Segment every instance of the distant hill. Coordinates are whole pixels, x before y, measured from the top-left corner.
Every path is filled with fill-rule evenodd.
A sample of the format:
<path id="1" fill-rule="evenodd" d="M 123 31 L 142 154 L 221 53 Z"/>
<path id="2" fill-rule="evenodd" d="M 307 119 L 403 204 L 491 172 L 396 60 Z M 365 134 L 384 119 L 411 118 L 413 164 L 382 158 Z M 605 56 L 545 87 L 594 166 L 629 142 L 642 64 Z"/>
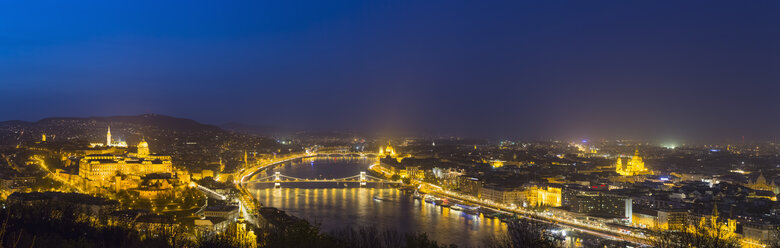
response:
<path id="1" fill-rule="evenodd" d="M 144 115 L 131 116 L 92 117 L 81 118 L 67 117 L 52 117 L 39 120 L 36 124 L 43 125 L 55 124 L 63 122 L 78 121 L 92 121 L 97 122 L 120 123 L 140 125 L 151 126 L 162 129 L 177 130 L 208 130 L 213 131 L 220 130 L 220 128 L 212 125 L 202 124 L 190 119 L 178 118 L 169 116 L 154 114 L 142 114 Z"/>
<path id="2" fill-rule="evenodd" d="M 109 124 L 112 142 L 126 142 L 131 152 L 142 139 L 148 142 L 151 153 L 171 155 L 176 165 L 199 171 L 221 161 L 230 169 L 242 165 L 243 152 L 252 151 L 267 153 L 280 150 L 281 146 L 275 140 L 255 135 L 247 135 L 188 119 L 155 114 L 144 114 L 135 116 L 81 117 L 55 117 L 45 118 L 35 122 L 13 121 L 0 122 L 0 149 L 19 146 L 34 146 L 38 144 L 57 148 L 70 147 L 85 147 L 91 143 L 105 143 Z M 45 134 L 46 143 L 40 142 Z"/>
<path id="3" fill-rule="evenodd" d="M 107 127 L 111 125 L 114 138 L 131 142 L 138 142 L 142 137 L 159 139 L 165 146 L 175 143 L 177 138 L 185 138 L 203 142 L 214 137 L 228 137 L 230 132 L 219 127 L 200 123 L 194 120 L 155 114 L 144 114 L 135 116 L 87 117 L 55 117 L 45 118 L 35 122 L 28 122 L 15 120 L 0 122 L 0 145 L 12 145 L 37 141 L 41 138 L 41 134 L 47 134 L 51 140 L 69 140 L 100 141 L 104 140 Z"/>

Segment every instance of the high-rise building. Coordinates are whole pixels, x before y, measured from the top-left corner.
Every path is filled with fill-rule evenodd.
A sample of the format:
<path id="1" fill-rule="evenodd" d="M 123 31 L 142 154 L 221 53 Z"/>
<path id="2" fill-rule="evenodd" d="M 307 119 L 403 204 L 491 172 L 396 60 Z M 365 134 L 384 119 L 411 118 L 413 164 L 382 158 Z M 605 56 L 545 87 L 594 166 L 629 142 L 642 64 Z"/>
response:
<path id="1" fill-rule="evenodd" d="M 564 195 L 567 208 L 574 212 L 622 218 L 630 220 L 632 217 L 632 212 L 633 208 L 632 199 L 629 197 L 602 192 L 585 190 L 567 189 Z"/>

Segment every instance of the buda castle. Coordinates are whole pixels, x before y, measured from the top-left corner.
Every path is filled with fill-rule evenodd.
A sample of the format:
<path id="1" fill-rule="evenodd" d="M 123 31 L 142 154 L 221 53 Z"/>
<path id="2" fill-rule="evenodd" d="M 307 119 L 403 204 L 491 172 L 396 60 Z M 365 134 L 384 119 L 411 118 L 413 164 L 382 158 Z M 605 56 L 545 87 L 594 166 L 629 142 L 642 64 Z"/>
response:
<path id="1" fill-rule="evenodd" d="M 137 153 L 132 153 L 128 152 L 120 155 L 108 153 L 87 155 L 79 161 L 79 176 L 87 180 L 97 181 L 98 180 L 106 180 L 118 175 L 136 175 L 140 176 L 155 173 L 173 173 L 172 160 L 170 156 L 164 155 L 150 154 L 149 145 L 144 138 L 137 146 Z M 107 140 L 108 148 L 119 143 L 111 140 L 110 126 L 107 133 Z"/>

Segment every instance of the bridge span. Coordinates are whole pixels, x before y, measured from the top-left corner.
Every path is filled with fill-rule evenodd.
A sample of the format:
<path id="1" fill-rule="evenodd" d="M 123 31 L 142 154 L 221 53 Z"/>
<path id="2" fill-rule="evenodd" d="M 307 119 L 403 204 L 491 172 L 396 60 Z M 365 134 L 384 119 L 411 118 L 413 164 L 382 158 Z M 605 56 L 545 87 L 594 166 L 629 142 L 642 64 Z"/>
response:
<path id="1" fill-rule="evenodd" d="M 277 172 L 273 175 L 253 180 L 253 183 L 274 183 L 274 187 L 281 187 L 281 183 L 291 182 L 314 183 L 346 183 L 351 182 L 360 183 L 361 186 L 364 186 L 368 183 L 382 183 L 397 184 L 401 182 L 387 180 L 368 175 L 363 171 L 361 171 L 360 174 L 352 176 L 341 178 L 324 179 L 314 178 L 311 179 L 299 178 L 283 175 L 279 172 Z"/>
<path id="2" fill-rule="evenodd" d="M 291 154 L 278 158 L 271 159 L 240 170 L 238 174 L 238 179 L 234 182 L 239 191 L 240 197 L 239 201 L 241 208 L 241 212 L 245 219 L 256 226 L 258 225 L 257 214 L 261 205 L 246 188 L 247 181 L 253 177 L 251 176 L 260 171 L 276 165 L 298 159 L 322 156 L 343 156 L 347 155 L 363 157 L 373 156 L 377 156 L 377 153 L 364 152 L 352 152 L 340 150 L 330 151 L 298 153 Z M 376 178 L 366 174 L 365 180 L 366 184 L 371 179 Z M 279 186 L 281 186 L 282 181 L 274 183 L 279 183 Z M 363 181 L 361 185 L 365 185 Z M 282 179 L 281 174 L 279 179 Z M 289 180 L 291 177 L 287 177 Z M 359 180 L 355 182 L 361 182 Z"/>

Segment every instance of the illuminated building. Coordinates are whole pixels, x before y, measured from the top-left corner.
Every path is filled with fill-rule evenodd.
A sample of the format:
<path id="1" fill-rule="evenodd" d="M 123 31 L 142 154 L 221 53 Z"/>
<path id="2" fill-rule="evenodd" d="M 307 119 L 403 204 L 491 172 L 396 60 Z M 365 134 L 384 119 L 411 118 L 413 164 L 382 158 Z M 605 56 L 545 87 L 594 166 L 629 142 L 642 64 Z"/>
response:
<path id="1" fill-rule="evenodd" d="M 763 174 L 764 173 L 760 173 L 758 177 L 754 180 L 749 180 L 747 185 L 745 185 L 749 188 L 756 190 L 773 191 L 774 187 L 774 182 L 772 182 L 772 185 L 769 184 Z"/>
<path id="2" fill-rule="evenodd" d="M 394 148 L 390 142 L 388 140 L 388 145 L 385 147 L 380 147 L 379 151 L 379 155 L 384 156 L 389 156 L 394 157 L 396 156 L 396 152 Z"/>
<path id="3" fill-rule="evenodd" d="M 635 226 L 648 229 L 656 230 L 684 230 L 688 223 L 689 219 L 689 212 L 684 209 L 660 209 L 656 210 L 646 209 L 641 209 L 632 212 L 632 216 L 631 223 Z"/>
<path id="4" fill-rule="evenodd" d="M 458 177 L 463 175 L 463 171 L 455 170 L 451 168 L 444 169 L 442 168 L 436 167 L 432 169 L 432 171 L 434 176 L 438 181 L 440 185 L 446 188 L 456 188 L 458 183 Z"/>
<path id="5" fill-rule="evenodd" d="M 108 147 L 126 147 L 128 146 L 126 142 L 124 141 L 116 141 L 112 139 L 112 137 L 110 129 L 110 125 L 109 124 L 107 131 L 106 137 L 106 141 L 105 146 Z"/>
<path id="6" fill-rule="evenodd" d="M 227 219 L 232 221 L 236 221 L 240 215 L 238 206 L 227 205 L 218 203 L 214 203 L 210 204 L 207 200 L 206 206 L 196 213 L 202 218 L 209 217 L 218 217 Z"/>
<path id="7" fill-rule="evenodd" d="M 424 179 L 424 171 L 419 169 L 419 166 L 405 166 L 404 169 L 399 171 L 399 175 L 403 178 L 409 178 L 421 180 Z"/>
<path id="8" fill-rule="evenodd" d="M 205 217 L 201 219 L 194 219 L 194 230 L 196 235 L 203 235 L 223 232 L 227 230 L 230 225 L 231 221 L 225 218 L 217 217 Z"/>
<path id="9" fill-rule="evenodd" d="M 621 158 L 618 158 L 616 164 L 616 172 L 623 176 L 633 176 L 638 175 L 651 174 L 652 172 L 648 170 L 645 166 L 643 159 L 639 155 L 638 148 L 633 157 L 629 160 L 625 166 L 623 164 Z"/>
<path id="10" fill-rule="evenodd" d="M 579 213 L 593 214 L 603 216 L 610 216 L 623 218 L 630 221 L 632 217 L 632 199 L 628 197 L 595 191 L 577 190 L 567 189 L 565 193 L 567 206 L 571 211 Z"/>
<path id="11" fill-rule="evenodd" d="M 157 174 L 150 174 L 143 177 L 141 183 L 138 188 L 133 189 L 134 192 L 137 192 L 139 197 L 149 199 L 153 199 L 168 198 L 175 197 L 173 194 L 173 190 L 175 186 L 172 182 L 174 178 L 170 174 L 166 173 L 161 173 Z"/>
<path id="12" fill-rule="evenodd" d="M 655 230 L 658 226 L 658 219 L 656 211 L 648 210 L 641 210 L 632 212 L 631 224 L 638 227 L 648 229 Z"/>
<path id="13" fill-rule="evenodd" d="M 483 199 L 489 200 L 497 203 L 510 204 L 514 204 L 518 203 L 522 200 L 523 190 L 520 188 L 508 187 L 504 187 L 497 185 L 489 184 L 482 188 L 481 197 Z"/>
<path id="14" fill-rule="evenodd" d="M 148 143 L 142 141 L 139 145 L 139 152 L 136 156 L 126 155 L 100 154 L 88 155 L 81 159 L 79 163 L 79 176 L 88 180 L 105 180 L 118 174 L 127 175 L 144 175 L 154 173 L 172 173 L 173 170 L 170 156 L 149 154 Z"/>
<path id="15" fill-rule="evenodd" d="M 713 210 L 712 214 L 708 216 L 704 215 L 700 217 L 698 225 L 698 229 L 692 225 L 688 226 L 689 232 L 697 232 L 706 231 L 711 232 L 713 236 L 720 234 L 725 234 L 726 236 L 730 236 L 735 235 L 737 224 L 736 219 L 730 216 L 730 217 L 725 219 L 725 224 L 719 216 L 717 204 L 715 204 Z"/>
<path id="16" fill-rule="evenodd" d="M 466 175 L 462 175 L 457 177 L 457 181 L 458 186 L 457 186 L 459 190 L 467 194 L 474 196 L 479 197 L 482 187 L 482 182 L 477 178 Z"/>
<path id="17" fill-rule="evenodd" d="M 149 146 L 145 139 L 141 139 L 143 140 L 138 144 L 137 149 L 137 156 L 140 158 L 144 158 L 148 156 L 149 156 L 150 152 L 149 151 Z"/>
<path id="18" fill-rule="evenodd" d="M 490 160 L 489 163 L 493 168 L 497 168 L 502 167 L 504 166 L 504 162 L 506 161 L 496 160 Z"/>
<path id="19" fill-rule="evenodd" d="M 257 236 L 252 229 L 247 228 L 246 221 L 241 217 L 236 224 L 236 230 L 235 237 L 237 241 L 239 247 L 257 247 Z"/>
<path id="20" fill-rule="evenodd" d="M 244 160 L 244 167 L 249 167 L 248 162 L 248 154 L 246 150 L 244 152 L 243 162 Z M 221 157 L 220 160 L 220 171 L 221 173 L 224 169 L 224 166 L 222 164 Z"/>
<path id="21" fill-rule="evenodd" d="M 526 203 L 532 206 L 541 206 L 560 207 L 562 204 L 562 191 L 560 187 L 555 187 L 551 186 L 541 187 L 534 186 L 527 189 L 525 194 L 526 198 Z"/>
<path id="22" fill-rule="evenodd" d="M 774 235 L 775 226 L 771 224 L 767 223 L 745 223 L 742 225 L 743 241 L 743 247 L 767 247 L 762 245 L 770 243 Z M 754 246 L 748 246 L 744 244 L 751 244 Z"/>
<path id="23" fill-rule="evenodd" d="M 42 134 L 42 137 L 41 142 L 46 142 L 46 137 L 47 139 L 46 134 Z"/>
<path id="24" fill-rule="evenodd" d="M 658 225 L 657 227 L 663 230 L 682 230 L 686 224 L 688 220 L 688 216 L 689 214 L 687 210 L 681 209 L 675 210 L 657 210 L 658 221 Z"/>

